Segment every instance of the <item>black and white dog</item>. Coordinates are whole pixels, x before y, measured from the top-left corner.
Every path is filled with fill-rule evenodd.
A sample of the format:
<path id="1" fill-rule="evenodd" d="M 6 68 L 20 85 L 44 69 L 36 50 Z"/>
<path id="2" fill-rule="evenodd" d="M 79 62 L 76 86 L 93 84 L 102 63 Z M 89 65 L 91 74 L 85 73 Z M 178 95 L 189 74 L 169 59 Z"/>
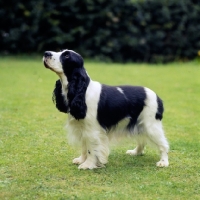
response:
<path id="1" fill-rule="evenodd" d="M 44 54 L 43 60 L 45 67 L 55 72 L 60 78 L 56 83 L 54 91 L 54 96 L 57 109 L 62 112 L 69 114 L 67 119 L 68 137 L 70 142 L 81 147 L 81 155 L 73 160 L 73 164 L 79 164 L 79 169 L 90 169 L 102 167 L 107 163 L 109 154 L 109 139 L 113 136 L 120 136 L 125 135 L 135 139 L 137 143 L 136 149 L 129 150 L 125 153 L 134 156 L 143 154 L 145 145 L 148 143 L 152 144 L 157 147 L 160 152 L 161 158 L 159 162 L 157 162 L 157 166 L 162 167 L 166 167 L 169 165 L 168 156 L 169 145 L 165 137 L 161 122 L 164 109 L 162 101 L 153 91 L 145 87 L 135 86 L 112 86 L 104 85 L 98 82 L 91 80 L 84 67 L 83 58 L 77 53 L 71 50 L 65 50 L 61 52 L 46 51 Z"/>

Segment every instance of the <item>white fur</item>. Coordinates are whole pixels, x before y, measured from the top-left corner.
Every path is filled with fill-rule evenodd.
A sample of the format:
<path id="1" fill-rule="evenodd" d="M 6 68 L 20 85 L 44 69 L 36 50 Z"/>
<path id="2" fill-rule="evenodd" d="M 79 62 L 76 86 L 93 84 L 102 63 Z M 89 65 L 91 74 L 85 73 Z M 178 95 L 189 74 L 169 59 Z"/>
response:
<path id="1" fill-rule="evenodd" d="M 121 88 L 117 87 L 117 89 L 120 93 L 124 94 L 123 90 Z"/>

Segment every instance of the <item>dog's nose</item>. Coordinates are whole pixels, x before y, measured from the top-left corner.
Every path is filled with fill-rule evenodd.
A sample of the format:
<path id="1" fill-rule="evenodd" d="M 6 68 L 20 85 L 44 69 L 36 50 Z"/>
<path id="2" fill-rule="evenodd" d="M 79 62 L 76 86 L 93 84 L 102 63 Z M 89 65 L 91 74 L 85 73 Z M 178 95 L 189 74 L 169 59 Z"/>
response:
<path id="1" fill-rule="evenodd" d="M 44 57 L 51 57 L 52 56 L 51 52 L 47 51 L 44 53 Z"/>

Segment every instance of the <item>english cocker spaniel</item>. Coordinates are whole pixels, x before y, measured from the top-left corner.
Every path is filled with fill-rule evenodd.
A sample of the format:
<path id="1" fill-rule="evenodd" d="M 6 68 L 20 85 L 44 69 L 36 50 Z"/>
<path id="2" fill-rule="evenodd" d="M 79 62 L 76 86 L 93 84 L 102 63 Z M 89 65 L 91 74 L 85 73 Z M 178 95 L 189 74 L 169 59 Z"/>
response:
<path id="1" fill-rule="evenodd" d="M 43 59 L 45 67 L 53 71 L 59 76 L 59 80 L 57 80 L 53 94 L 56 106 L 58 110 L 68 114 L 67 122 L 68 136 L 70 142 L 81 147 L 81 153 L 80 157 L 74 159 L 73 163 L 79 165 L 78 169 L 92 169 L 102 167 L 108 162 L 109 150 L 109 140 L 113 137 L 128 136 L 136 141 L 137 145 L 135 149 L 125 152 L 132 156 L 143 155 L 145 144 L 152 144 L 157 147 L 160 152 L 160 161 L 155 164 L 159 167 L 166 167 L 169 165 L 168 156 L 169 145 L 163 131 L 161 119 L 162 120 L 164 110 L 162 100 L 151 90 L 145 87 L 137 86 L 111 86 L 105 85 L 91 79 L 85 70 L 83 58 L 77 53 L 71 50 L 65 50 L 61 52 L 45 51 Z"/>

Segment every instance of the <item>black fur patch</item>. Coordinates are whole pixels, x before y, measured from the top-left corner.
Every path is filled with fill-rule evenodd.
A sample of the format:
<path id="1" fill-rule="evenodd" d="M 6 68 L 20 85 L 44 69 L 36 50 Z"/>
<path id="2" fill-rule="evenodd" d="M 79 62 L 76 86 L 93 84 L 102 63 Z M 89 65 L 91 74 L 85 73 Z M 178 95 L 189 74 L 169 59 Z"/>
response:
<path id="1" fill-rule="evenodd" d="M 162 120 L 163 116 L 164 109 L 162 100 L 157 96 L 157 103 L 158 105 L 157 112 L 155 116 L 156 119 L 161 120 Z"/>
<path id="2" fill-rule="evenodd" d="M 102 89 L 98 106 L 97 119 L 102 127 L 107 130 L 110 130 L 112 127 L 117 125 L 119 121 L 127 117 L 128 118 L 130 119 L 129 123 L 127 126 L 128 130 L 133 129 L 137 121 L 137 119 L 142 110 L 145 105 L 146 94 L 144 89 L 143 87 L 135 86 L 120 86 L 116 87 L 104 85 L 102 85 Z M 120 88 L 120 92 L 118 89 L 116 88 Z"/>
<path id="3" fill-rule="evenodd" d="M 64 99 L 63 95 L 62 94 L 62 86 L 60 80 L 57 80 L 55 84 L 55 90 L 54 88 L 52 99 L 54 103 L 55 104 L 57 109 L 61 112 L 66 113 L 68 113 L 68 107 L 67 103 Z"/>
<path id="4" fill-rule="evenodd" d="M 85 96 L 87 88 L 89 84 L 90 79 L 86 75 L 85 70 L 78 70 L 78 71 L 74 73 L 73 77 L 69 83 L 68 84 L 68 92 L 67 96 L 70 110 L 70 114 L 76 119 L 78 120 L 80 119 L 84 119 L 86 115 L 87 110 L 87 106 L 85 100 Z"/>

